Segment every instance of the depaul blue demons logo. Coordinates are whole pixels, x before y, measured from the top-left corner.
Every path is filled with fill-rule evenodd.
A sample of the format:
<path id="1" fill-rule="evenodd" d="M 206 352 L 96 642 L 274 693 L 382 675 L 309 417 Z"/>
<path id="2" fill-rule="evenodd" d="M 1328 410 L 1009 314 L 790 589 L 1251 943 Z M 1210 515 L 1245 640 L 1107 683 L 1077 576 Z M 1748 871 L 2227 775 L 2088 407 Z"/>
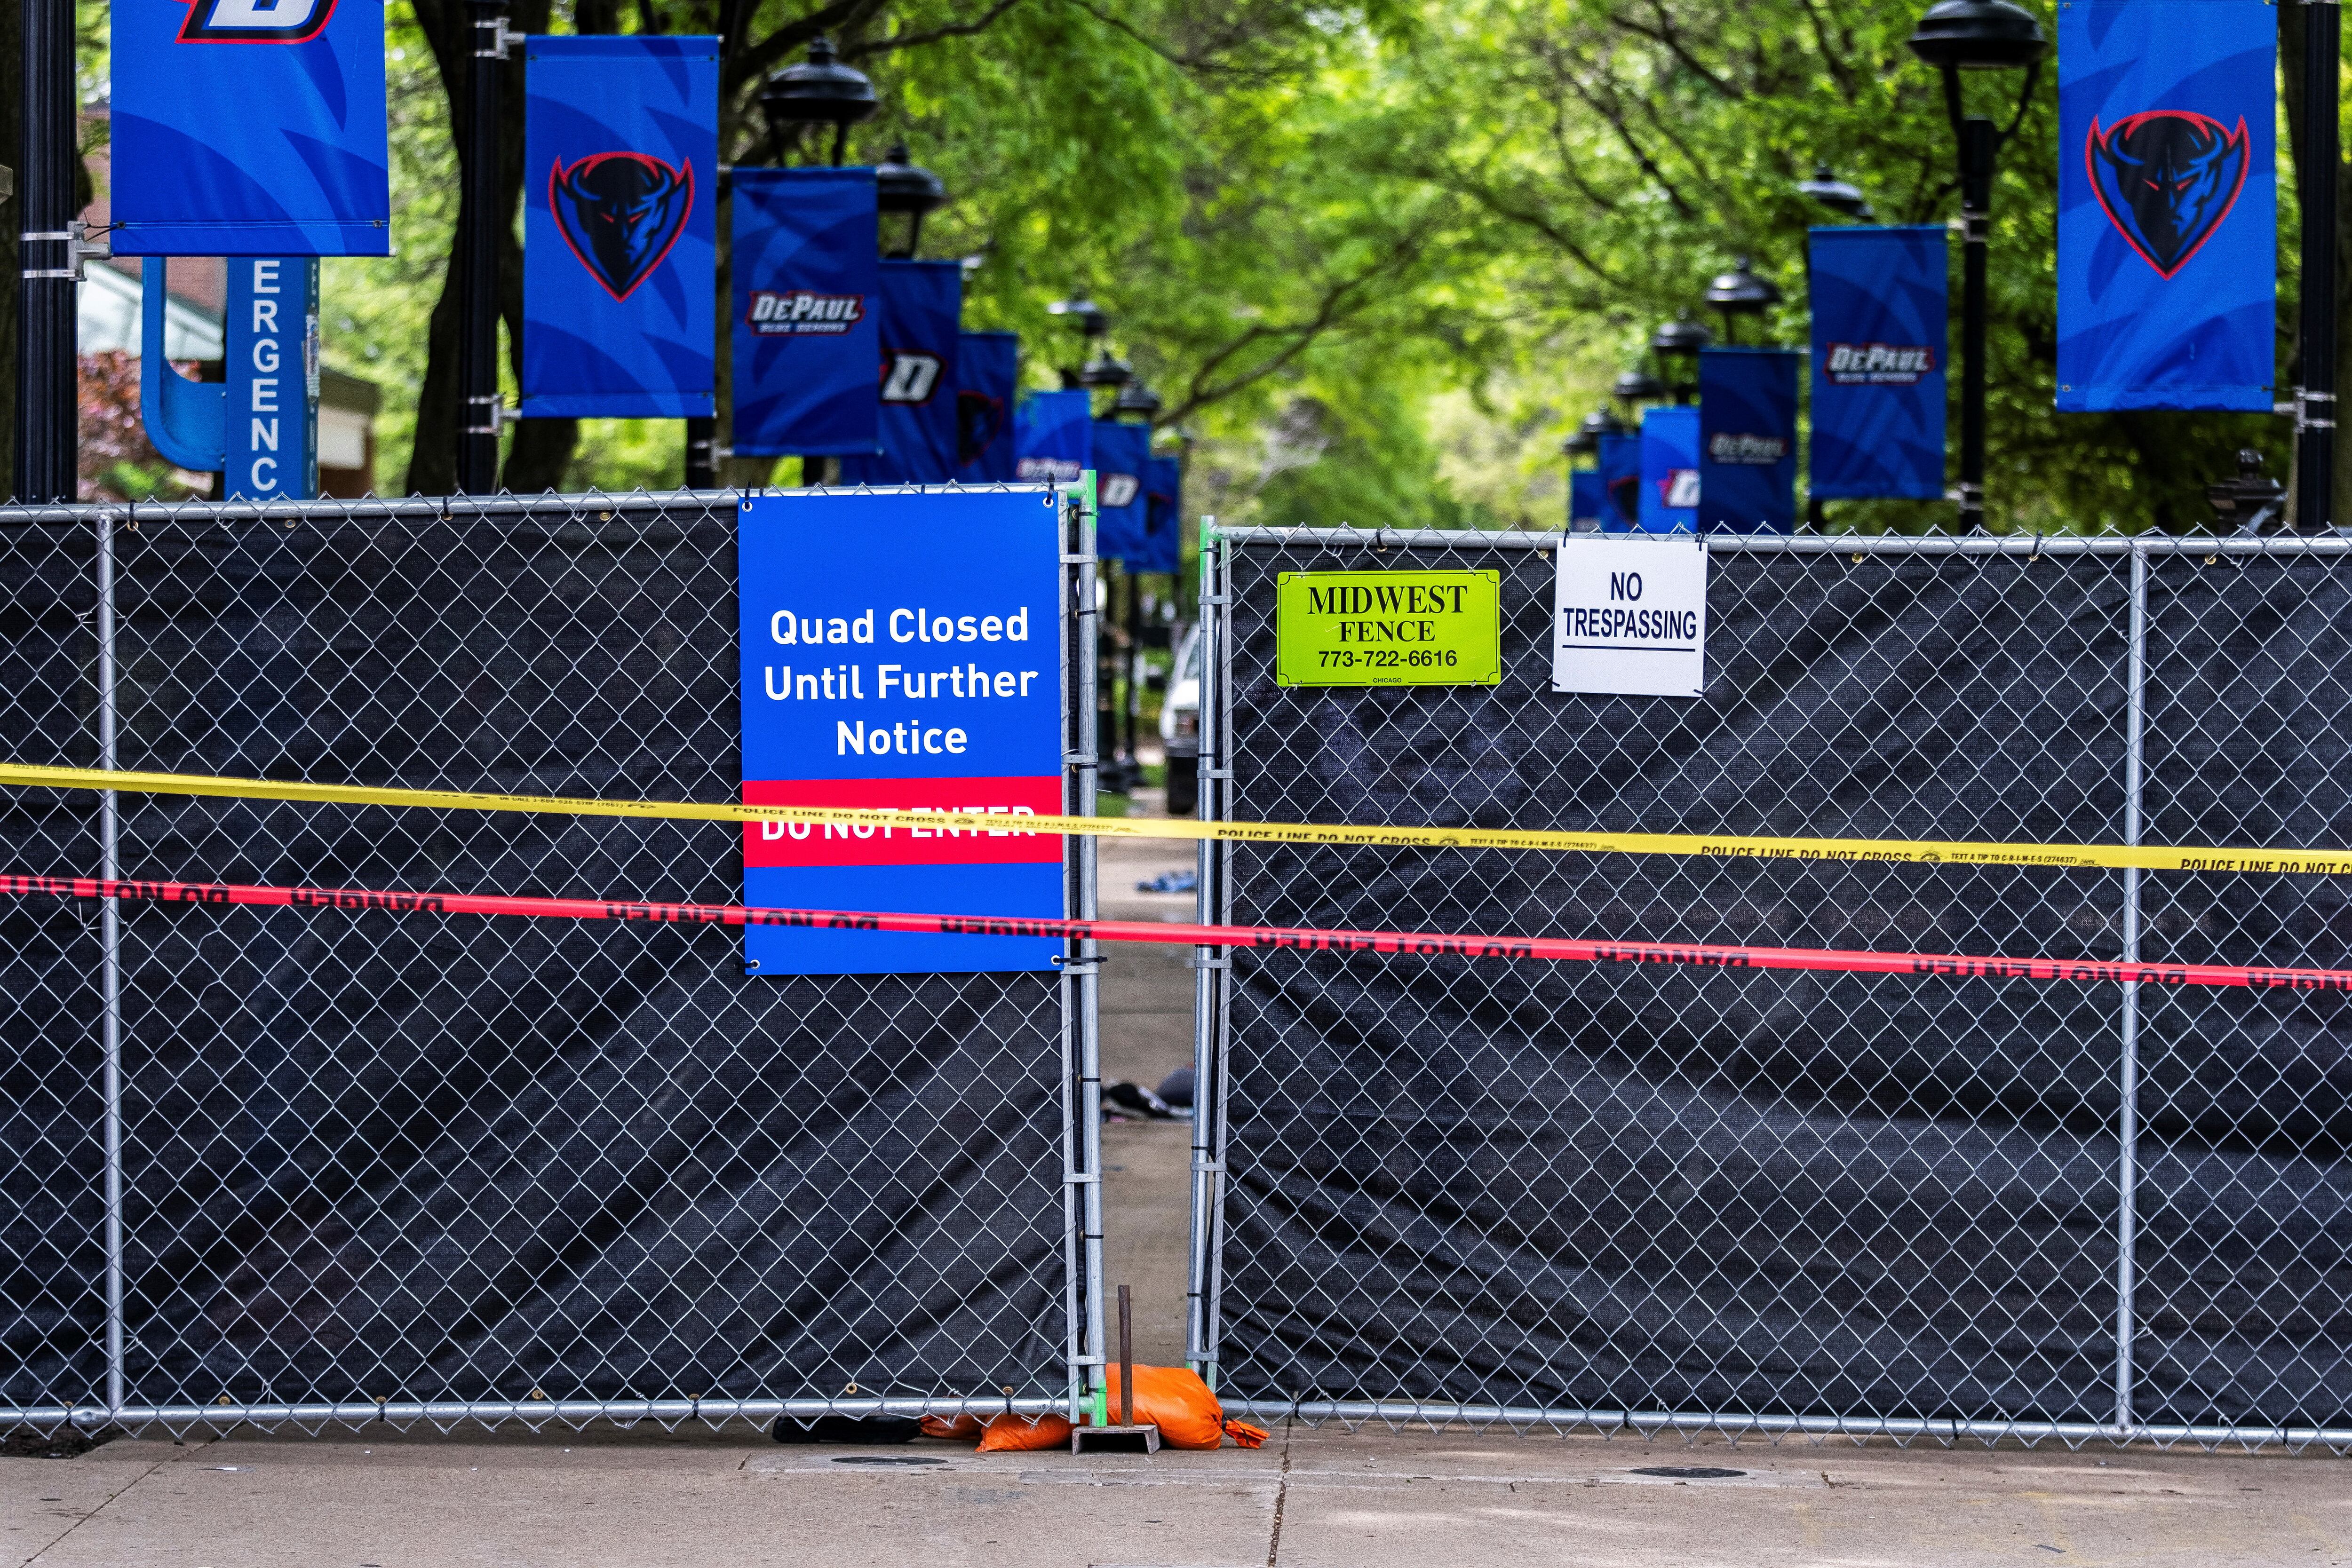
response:
<path id="1" fill-rule="evenodd" d="M 636 152 L 611 152 L 583 156 L 567 167 L 560 158 L 551 162 L 548 203 L 569 247 L 616 302 L 625 300 L 662 263 L 681 235 L 694 200 L 691 163 L 679 168 Z"/>
<path id="2" fill-rule="evenodd" d="M 183 42 L 263 43 L 295 44 L 313 38 L 328 25 L 336 0 L 194 0 L 177 39 Z"/>
<path id="3" fill-rule="evenodd" d="M 2249 174 L 2249 134 L 2242 116 L 2233 131 L 2204 114 L 2176 110 L 2155 110 L 2127 116 L 2103 129 L 2095 117 L 2084 147 L 2088 174 L 2105 215 L 2137 252 L 2165 279 L 2175 277 L 2220 227 L 2234 205 Z"/>

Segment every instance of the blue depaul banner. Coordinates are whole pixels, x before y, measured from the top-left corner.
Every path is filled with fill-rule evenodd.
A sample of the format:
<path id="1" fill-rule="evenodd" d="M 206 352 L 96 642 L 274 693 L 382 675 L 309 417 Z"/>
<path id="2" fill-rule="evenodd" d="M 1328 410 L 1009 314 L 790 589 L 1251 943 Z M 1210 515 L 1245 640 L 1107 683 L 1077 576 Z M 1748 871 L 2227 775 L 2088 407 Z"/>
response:
<path id="1" fill-rule="evenodd" d="M 1656 407 L 1644 413 L 1640 437 L 1640 489 L 1638 529 L 1647 532 L 1696 532 L 1700 495 L 1700 411 L 1691 407 Z"/>
<path id="2" fill-rule="evenodd" d="M 1105 559 L 1118 559 L 1129 572 L 1148 570 L 1136 562 L 1147 553 L 1148 494 L 1150 428 L 1144 424 L 1099 421 L 1095 425 L 1091 444 L 1093 467 L 1097 470 L 1097 555 Z"/>
<path id="3" fill-rule="evenodd" d="M 117 256 L 385 256 L 392 253 L 383 0 L 123 0 L 110 12 L 112 246 Z"/>
<path id="4" fill-rule="evenodd" d="M 1146 530 L 1142 549 L 1128 564 L 1136 572 L 1175 573 L 1181 570 L 1182 515 L 1182 464 L 1177 457 L 1153 455 L 1148 462 Z"/>
<path id="5" fill-rule="evenodd" d="M 964 483 L 1003 483 L 1015 478 L 1013 411 L 1018 382 L 1019 340 L 1016 333 L 1001 331 L 961 332 L 958 355 L 956 402 L 959 437 L 957 479 Z"/>
<path id="6" fill-rule="evenodd" d="M 732 387 L 734 450 L 747 455 L 874 454 L 879 449 L 876 377 L 880 354 L 877 198 L 872 168 L 736 169 L 732 174 Z"/>
<path id="7" fill-rule="evenodd" d="M 1020 402 L 1015 420 L 1015 475 L 1019 480 L 1075 483 L 1092 463 L 1092 396 L 1085 390 L 1034 393 Z"/>
<path id="8" fill-rule="evenodd" d="M 1606 500 L 1599 469 L 1574 469 L 1570 475 L 1569 518 L 1571 528 L 1584 524 L 1600 525 Z"/>
<path id="9" fill-rule="evenodd" d="M 1942 225 L 1818 227 L 1811 231 L 1811 343 L 1809 494 L 1820 499 L 1874 497 L 1938 499 L 1945 491 L 1948 271 L 1948 236 Z"/>
<path id="10" fill-rule="evenodd" d="M 1643 440 L 1638 433 L 1625 432 L 1600 435 L 1597 471 L 1601 497 L 1599 517 L 1602 532 L 1630 532 L 1638 526 L 1641 507 Z"/>
<path id="11" fill-rule="evenodd" d="M 878 384 L 881 455 L 845 457 L 842 478 L 851 484 L 945 484 L 956 478 L 958 465 L 957 383 L 962 277 L 961 264 L 952 261 L 884 260 L 879 268 L 882 353 Z"/>
<path id="12" fill-rule="evenodd" d="M 1058 494 L 1046 489 L 865 493 L 835 489 L 747 497 L 738 524 L 742 790 L 746 803 L 875 808 L 937 813 L 940 827 L 913 830 L 753 821 L 743 826 L 744 903 L 752 907 L 1057 917 L 1065 913 L 1063 840 L 1018 829 L 1019 820 L 1063 810 L 1063 633 Z M 746 967 L 760 976 L 1050 970 L 1062 944 L 1047 938 L 920 935 L 755 924 L 744 931 Z M 919 549 L 887 548 L 893 541 L 920 540 Z"/>
<path id="13" fill-rule="evenodd" d="M 520 414 L 525 417 L 685 418 L 714 413 L 718 40 L 704 37 L 532 37 L 526 46 L 523 312 Z"/>
<path id="14" fill-rule="evenodd" d="M 1702 350 L 1699 359 L 1700 413 L 1699 517 L 1705 531 L 1792 533 L 1796 516 L 1798 385 L 1801 355 L 1790 349 L 1725 347 Z"/>
<path id="15" fill-rule="evenodd" d="M 2275 10 L 2262 0 L 2074 0 L 2058 9 L 2061 121 L 2059 158 L 2057 408 L 2069 411 L 2152 408 L 2270 411 L 2275 362 Z"/>

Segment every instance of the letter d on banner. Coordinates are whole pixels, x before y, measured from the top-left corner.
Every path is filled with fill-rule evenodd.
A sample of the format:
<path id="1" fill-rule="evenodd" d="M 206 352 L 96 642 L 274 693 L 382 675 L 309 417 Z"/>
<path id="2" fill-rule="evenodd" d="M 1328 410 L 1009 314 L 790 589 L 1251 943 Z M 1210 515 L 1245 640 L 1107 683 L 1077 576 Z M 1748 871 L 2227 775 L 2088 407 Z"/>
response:
<path id="1" fill-rule="evenodd" d="M 2261 0 L 2073 0 L 2059 8 L 2061 123 L 2059 157 L 2057 408 L 2067 411 L 2156 408 L 2270 411 L 2275 354 L 2275 11 Z"/>

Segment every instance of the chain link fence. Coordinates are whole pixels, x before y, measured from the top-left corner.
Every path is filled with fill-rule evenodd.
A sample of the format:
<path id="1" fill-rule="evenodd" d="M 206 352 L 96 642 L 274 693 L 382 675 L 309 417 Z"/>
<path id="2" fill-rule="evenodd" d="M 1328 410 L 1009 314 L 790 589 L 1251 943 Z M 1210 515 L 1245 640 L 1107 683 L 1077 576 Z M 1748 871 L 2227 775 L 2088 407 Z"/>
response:
<path id="1" fill-rule="evenodd" d="M 2337 995 L 1395 957 L 1283 950 L 1202 951 L 1192 1352 L 1229 1402 L 1265 1416 L 1940 1437 L 2352 1443 L 2351 1003 Z M 1228 819 L 1663 832 L 2340 848 L 2352 841 L 2352 539 L 1712 538 L 1705 697 L 1563 696 L 1549 690 L 1554 538 L 1305 529 L 1223 532 L 1203 554 L 1211 675 L 1204 696 L 1203 814 Z M 1203 854 L 1203 917 L 1257 924 L 2163 961 L 2326 966 L 2352 963 L 2352 911 L 2333 878 L 1254 844 Z M 1501 570 L 1501 685 L 1346 689 L 1276 684 L 1276 574 L 1388 568 Z"/>
<path id="2" fill-rule="evenodd" d="M 1090 974 L 749 977 L 729 927 L 19 900 L 0 908 L 5 1331 L 0 1337 L 0 1424 L 755 1418 L 940 1407 L 1064 1408 L 1077 1396 L 1091 1269 L 1072 1183 L 1093 1169 L 1075 1107 L 1094 1058 Z M 740 782 L 734 495 L 714 494 L 252 507 L 174 506 L 0 512 L 0 702 L 9 758 L 26 762 L 530 794 L 732 802 Z M 740 831 L 727 824 L 10 789 L 0 792 L 8 869 L 27 873 L 733 903 L 741 896 Z M 1070 800 L 1092 756 L 1084 661 L 1070 680 Z M 1086 552 L 1074 518 L 1066 571 L 1077 605 Z"/>

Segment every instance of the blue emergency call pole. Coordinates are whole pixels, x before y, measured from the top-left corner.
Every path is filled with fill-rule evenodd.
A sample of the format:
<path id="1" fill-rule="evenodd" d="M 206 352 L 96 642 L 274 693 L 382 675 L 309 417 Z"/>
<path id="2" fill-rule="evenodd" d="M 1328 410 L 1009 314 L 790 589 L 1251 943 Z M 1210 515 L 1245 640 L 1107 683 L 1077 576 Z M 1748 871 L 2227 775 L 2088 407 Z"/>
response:
<path id="1" fill-rule="evenodd" d="M 319 388 L 319 264 L 315 257 L 229 257 L 225 327 L 226 382 L 193 383 L 173 371 L 164 357 L 165 260 L 149 256 L 142 270 L 142 411 L 151 441 L 160 455 L 184 469 L 224 474 L 224 498 L 253 501 L 316 498 Z"/>

